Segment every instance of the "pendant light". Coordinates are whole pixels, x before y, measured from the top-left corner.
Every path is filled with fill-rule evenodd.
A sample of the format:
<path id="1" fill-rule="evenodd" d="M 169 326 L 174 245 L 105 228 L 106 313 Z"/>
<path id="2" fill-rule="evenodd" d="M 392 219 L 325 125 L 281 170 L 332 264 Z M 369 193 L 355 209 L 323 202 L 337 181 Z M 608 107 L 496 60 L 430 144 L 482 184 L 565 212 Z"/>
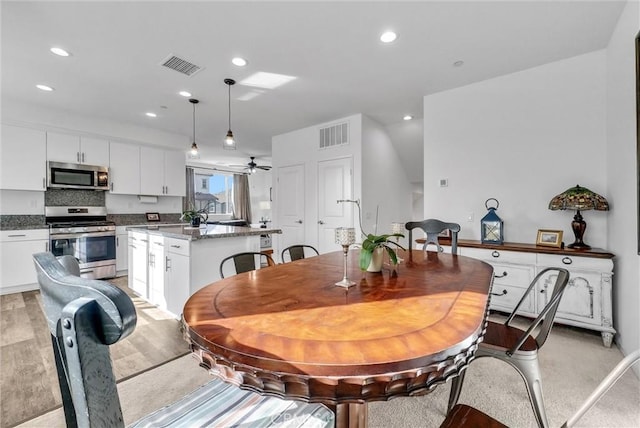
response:
<path id="1" fill-rule="evenodd" d="M 198 101 L 200 100 L 191 98 L 189 102 L 193 104 L 193 141 L 191 147 L 190 153 L 193 157 L 198 155 L 198 147 L 196 143 L 196 126 L 195 124 L 196 118 L 195 119 L 196 114 L 195 109 L 196 111 L 196 104 L 200 102 Z"/>
<path id="2" fill-rule="evenodd" d="M 235 84 L 235 80 L 228 78 L 224 79 L 224 83 L 228 85 L 228 126 L 228 131 L 224 141 L 223 148 L 227 150 L 236 150 L 236 144 L 231 128 L 231 113 L 230 92 L 231 86 Z"/>

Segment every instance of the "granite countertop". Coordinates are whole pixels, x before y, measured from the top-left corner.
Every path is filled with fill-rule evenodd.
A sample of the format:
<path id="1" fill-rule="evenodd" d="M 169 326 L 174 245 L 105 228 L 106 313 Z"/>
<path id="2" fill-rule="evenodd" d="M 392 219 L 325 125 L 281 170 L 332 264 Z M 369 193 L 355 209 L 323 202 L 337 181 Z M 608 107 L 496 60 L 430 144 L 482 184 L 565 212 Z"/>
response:
<path id="1" fill-rule="evenodd" d="M 244 227 L 207 224 L 197 228 L 192 227 L 188 224 L 182 224 L 166 225 L 138 226 L 126 227 L 130 231 L 140 232 L 168 237 L 193 241 L 205 239 L 210 239 L 231 237 L 263 235 L 267 234 L 282 233 L 281 229 Z"/>

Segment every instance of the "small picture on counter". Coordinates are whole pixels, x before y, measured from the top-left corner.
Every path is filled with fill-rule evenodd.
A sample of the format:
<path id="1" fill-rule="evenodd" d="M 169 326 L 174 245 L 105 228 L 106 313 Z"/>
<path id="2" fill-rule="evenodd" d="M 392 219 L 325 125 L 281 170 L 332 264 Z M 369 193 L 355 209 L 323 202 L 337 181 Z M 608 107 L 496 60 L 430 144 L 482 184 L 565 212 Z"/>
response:
<path id="1" fill-rule="evenodd" d="M 156 222 L 160 221 L 160 218 L 159 213 L 146 213 L 146 217 L 147 221 L 152 222 Z"/>
<path id="2" fill-rule="evenodd" d="M 553 230 L 539 229 L 537 235 L 536 245 L 547 246 L 559 248 L 562 246 L 562 242 L 563 230 Z"/>

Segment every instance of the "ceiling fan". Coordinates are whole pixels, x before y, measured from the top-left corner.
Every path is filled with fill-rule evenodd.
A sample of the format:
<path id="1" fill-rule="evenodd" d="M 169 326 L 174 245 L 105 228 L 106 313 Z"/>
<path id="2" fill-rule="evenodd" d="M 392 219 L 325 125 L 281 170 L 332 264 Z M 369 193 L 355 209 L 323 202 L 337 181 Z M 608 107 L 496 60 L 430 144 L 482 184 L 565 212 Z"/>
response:
<path id="1" fill-rule="evenodd" d="M 272 167 L 268 165 L 260 165 L 256 164 L 255 159 L 256 158 L 252 156 L 251 158 L 250 156 L 250 162 L 247 163 L 244 167 L 250 174 L 255 173 L 257 169 L 266 170 L 264 171 L 269 171 Z"/>

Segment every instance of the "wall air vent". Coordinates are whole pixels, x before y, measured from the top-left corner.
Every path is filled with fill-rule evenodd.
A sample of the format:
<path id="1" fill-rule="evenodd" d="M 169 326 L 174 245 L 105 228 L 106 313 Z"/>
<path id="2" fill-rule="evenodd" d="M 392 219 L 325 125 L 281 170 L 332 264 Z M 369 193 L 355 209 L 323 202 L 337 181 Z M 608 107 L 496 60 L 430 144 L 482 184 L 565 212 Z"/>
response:
<path id="1" fill-rule="evenodd" d="M 160 63 L 160 65 L 179 72 L 188 76 L 191 76 L 203 69 L 203 68 L 192 63 L 188 61 L 171 54 Z"/>
<path id="2" fill-rule="evenodd" d="M 346 122 L 319 129 L 319 148 L 321 149 L 348 144 L 349 144 L 349 131 L 348 122 Z"/>

